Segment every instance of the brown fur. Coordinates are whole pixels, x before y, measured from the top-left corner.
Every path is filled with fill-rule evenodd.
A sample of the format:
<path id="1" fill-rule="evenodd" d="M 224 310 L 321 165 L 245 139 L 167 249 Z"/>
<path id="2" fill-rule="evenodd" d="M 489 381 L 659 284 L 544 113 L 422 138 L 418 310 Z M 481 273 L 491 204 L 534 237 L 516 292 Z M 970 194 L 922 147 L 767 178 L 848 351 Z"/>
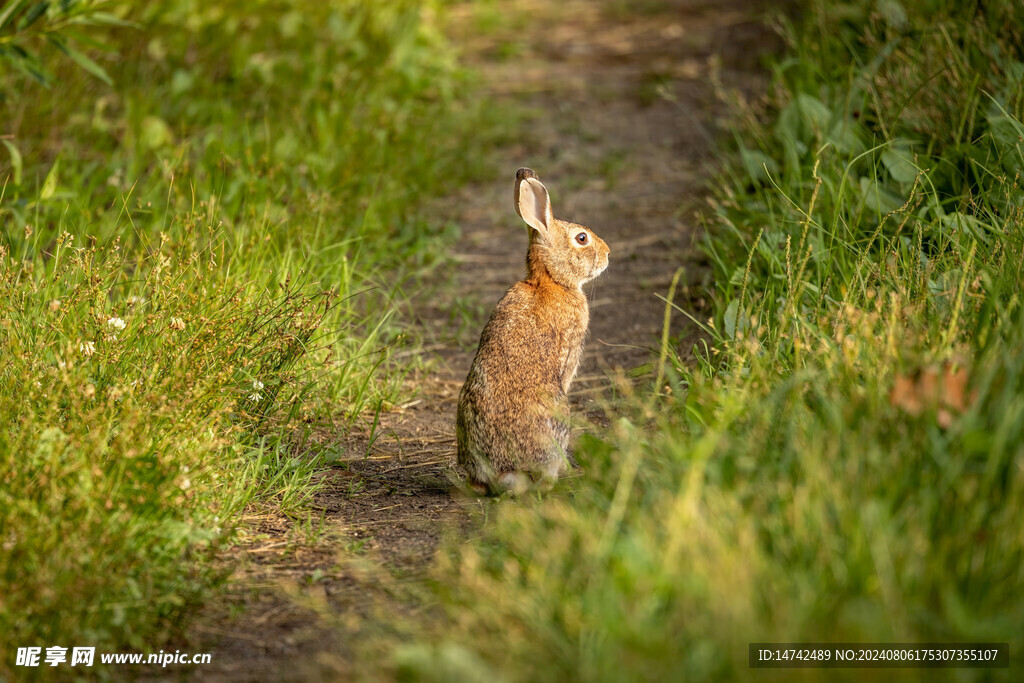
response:
<path id="1" fill-rule="evenodd" d="M 589 323 L 589 307 L 581 285 L 600 274 L 607 265 L 609 248 L 586 227 L 552 218 L 547 193 L 533 172 L 522 168 L 517 173 L 515 197 L 516 210 L 532 227 L 527 255 L 527 278 L 512 286 L 497 305 L 483 331 L 478 350 L 459 399 L 457 421 L 458 462 L 468 472 L 470 484 L 478 491 L 523 493 L 530 481 L 553 480 L 566 471 L 570 459 L 568 391 L 579 365 Z M 588 245 L 582 246 L 574 241 L 581 232 L 587 235 Z"/>

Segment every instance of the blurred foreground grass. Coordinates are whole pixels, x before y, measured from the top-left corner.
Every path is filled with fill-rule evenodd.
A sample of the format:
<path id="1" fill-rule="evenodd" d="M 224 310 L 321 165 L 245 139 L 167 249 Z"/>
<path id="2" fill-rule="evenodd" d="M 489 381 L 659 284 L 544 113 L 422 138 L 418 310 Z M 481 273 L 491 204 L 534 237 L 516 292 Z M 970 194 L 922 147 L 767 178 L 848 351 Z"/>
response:
<path id="1" fill-rule="evenodd" d="M 298 0 L 98 4 L 110 15 L 101 24 L 64 30 L 62 5 L 7 4 L 5 56 L 17 45 L 48 71 L 48 88 L 32 79 L 32 70 L 0 70 L 0 404 L 0 633 L 5 634 L 0 678 L 12 670 L 16 646 L 88 645 L 151 647 L 223 578 L 210 560 L 231 534 L 242 507 L 261 500 L 294 514 L 309 497 L 313 469 L 338 455 L 310 445 L 308 424 L 322 418 L 351 425 L 363 411 L 395 397 L 400 375 L 389 363 L 390 349 L 401 339 L 393 302 L 405 277 L 437 264 L 453 228 L 426 220 L 421 202 L 477 171 L 486 127 L 481 111 L 463 95 L 468 85 L 439 29 L 441 5 L 411 0 L 309 2 Z M 43 35 L 52 29 L 95 66 L 82 70 Z"/>
<path id="2" fill-rule="evenodd" d="M 696 368 L 683 366 L 668 343 L 654 393 L 638 396 L 602 438 L 584 438 L 577 455 L 586 472 L 571 494 L 497 504 L 473 542 L 449 544 L 435 578 L 446 625 L 395 651 L 397 672 L 426 680 L 696 680 L 748 678 L 748 642 L 893 642 L 1010 641 L 1011 670 L 901 670 L 900 680 L 1008 680 L 1024 660 L 1024 317 L 1020 309 L 1024 258 L 1024 14 L 1019 3 L 934 0 L 810 2 L 781 24 L 790 51 L 775 62 L 771 112 L 756 117 L 739 108 L 735 157 L 714 184 L 706 247 L 716 272 L 716 315 L 702 324 L 713 341 Z M 824 670 L 821 678 L 855 680 L 872 676 L 869 670 Z M 793 671 L 758 672 L 757 679 L 790 680 Z"/>

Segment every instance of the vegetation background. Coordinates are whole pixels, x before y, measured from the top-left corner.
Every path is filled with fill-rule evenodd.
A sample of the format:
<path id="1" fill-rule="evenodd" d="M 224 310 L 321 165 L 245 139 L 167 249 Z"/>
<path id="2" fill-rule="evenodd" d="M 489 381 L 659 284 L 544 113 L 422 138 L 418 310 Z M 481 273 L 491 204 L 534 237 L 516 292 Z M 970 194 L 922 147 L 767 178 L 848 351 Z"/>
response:
<path id="1" fill-rule="evenodd" d="M 0 357 L 0 535 L 3 551 L 0 632 L 5 634 L 0 677 L 11 675 L 15 644 L 68 644 L 149 648 L 205 600 L 230 571 L 212 561 L 235 533 L 242 509 L 264 505 L 307 516 L 313 475 L 341 455 L 309 442 L 310 425 L 326 422 L 345 428 L 395 399 L 403 369 L 390 362 L 392 350 L 403 343 L 396 316 L 405 277 L 440 263 L 452 228 L 424 214 L 423 199 L 475 173 L 477 157 L 461 152 L 487 138 L 478 107 L 458 95 L 466 81 L 440 31 L 435 4 L 409 1 L 312 3 L 299 0 L 134 3 L 89 1 L 8 2 L 0 10 L 0 222 Z"/>
<path id="2" fill-rule="evenodd" d="M 771 62 L 772 86 L 764 100 L 736 99 L 731 153 L 710 185 L 703 250 L 713 268 L 713 317 L 691 321 L 706 332 L 693 357 L 683 330 L 667 328 L 651 372 L 617 392 L 607 427 L 579 440 L 585 473 L 550 494 L 484 505 L 471 533 L 445 543 L 407 621 L 367 645 L 366 677 L 556 680 L 748 678 L 746 643 L 758 641 L 1010 641 L 1010 671 L 954 671 L 956 680 L 1010 679 L 1024 652 L 1024 361 L 1020 285 L 1024 250 L 1024 10 L 1013 0 L 809 0 L 774 21 L 788 47 Z M 342 456 L 311 436 L 325 422 L 342 431 L 371 425 L 407 391 L 393 350 L 417 334 L 403 308 L 403 286 L 448 261 L 456 232 L 427 202 L 482 173 L 487 143 L 507 130 L 478 99 L 445 34 L 446 3 L 273 0 L 209 3 L 8 2 L 0 8 L 0 312 L 0 573 L 0 632 L 6 634 L 0 676 L 14 675 L 13 646 L 86 642 L 102 647 L 147 649 L 178 632 L 223 585 L 230 569 L 216 558 L 237 541 L 242 510 L 269 507 L 308 520 L 318 474 Z M 666 292 L 667 304 L 689 311 L 691 302 Z M 934 678 L 935 670 L 908 670 L 906 678 Z"/>

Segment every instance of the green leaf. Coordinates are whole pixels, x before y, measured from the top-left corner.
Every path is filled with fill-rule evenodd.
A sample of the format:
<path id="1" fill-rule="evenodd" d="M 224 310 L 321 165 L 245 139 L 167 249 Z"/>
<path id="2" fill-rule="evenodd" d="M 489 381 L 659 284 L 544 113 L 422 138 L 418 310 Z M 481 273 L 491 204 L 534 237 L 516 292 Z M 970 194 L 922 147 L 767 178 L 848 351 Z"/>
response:
<path id="1" fill-rule="evenodd" d="M 117 53 L 117 48 L 94 38 L 86 33 L 75 29 L 67 28 L 62 31 L 63 35 L 72 40 L 82 48 L 90 48 L 102 51 L 108 53 Z"/>
<path id="2" fill-rule="evenodd" d="M 729 304 L 723 316 L 724 330 L 727 338 L 734 339 L 736 330 L 739 300 L 734 298 Z"/>
<path id="3" fill-rule="evenodd" d="M 877 10 L 888 24 L 898 29 L 903 29 L 907 26 L 908 20 L 906 11 L 901 3 L 896 0 L 879 0 L 877 4 Z"/>
<path id="4" fill-rule="evenodd" d="M 13 143 L 6 139 L 2 141 L 8 150 L 10 156 L 14 177 L 14 183 L 16 186 L 20 186 L 22 180 L 23 162 L 21 153 Z"/>
<path id="5" fill-rule="evenodd" d="M 826 142 L 830 143 L 840 152 L 847 154 L 856 154 L 860 152 L 864 149 L 863 137 L 860 132 L 862 127 L 856 122 L 848 118 L 838 120 L 835 124 L 834 124 L 826 137 Z"/>
<path id="6" fill-rule="evenodd" d="M 9 0 L 6 6 L 0 14 L 0 29 L 3 29 L 12 16 L 25 2 L 25 0 Z"/>
<path id="7" fill-rule="evenodd" d="M 103 81 L 109 85 L 114 85 L 106 71 L 100 65 L 83 53 L 73 47 L 66 41 L 50 37 L 50 41 L 66 54 L 77 64 L 86 71 Z"/>
<path id="8" fill-rule="evenodd" d="M 899 209 L 903 204 L 905 200 L 884 186 L 876 180 L 862 177 L 859 183 L 862 198 L 866 207 L 877 214 L 885 214 Z"/>
<path id="9" fill-rule="evenodd" d="M 141 143 L 146 149 L 153 150 L 157 150 L 174 143 L 174 136 L 169 126 L 162 118 L 155 116 L 146 116 L 141 123 L 139 131 L 139 139 Z"/>
<path id="10" fill-rule="evenodd" d="M 805 155 L 809 144 L 817 145 L 818 141 L 829 131 L 833 112 L 819 99 L 804 93 L 799 93 L 786 106 L 779 115 L 774 132 L 775 137 L 784 145 L 792 145 L 799 157 Z"/>
<path id="11" fill-rule="evenodd" d="M 36 62 L 25 61 L 19 64 L 19 67 L 42 85 L 48 88 L 50 87 L 52 79 L 49 73 Z"/>
<path id="12" fill-rule="evenodd" d="M 1021 142 L 1024 137 L 1024 130 L 1019 122 L 1010 116 L 1002 114 L 997 115 L 990 115 L 987 119 L 990 134 L 1001 144 L 1009 146 L 1013 146 Z"/>
<path id="13" fill-rule="evenodd" d="M 913 162 L 909 150 L 899 149 L 886 149 L 881 154 L 881 160 L 889 172 L 893 179 L 900 183 L 911 183 L 916 179 L 918 172 L 918 168 Z"/>
<path id="14" fill-rule="evenodd" d="M 769 176 L 778 174 L 778 165 L 775 160 L 760 151 L 741 146 L 740 149 L 741 161 L 751 180 L 757 182 L 768 180 Z"/>
<path id="15" fill-rule="evenodd" d="M 46 87 L 50 86 L 51 78 L 48 72 L 44 69 L 36 56 L 28 52 L 21 46 L 17 44 L 8 44 L 6 48 L 4 56 L 8 58 L 16 69 L 33 78 Z"/>
<path id="16" fill-rule="evenodd" d="M 802 118 L 810 133 L 821 134 L 828 128 L 828 124 L 832 116 L 832 113 L 828 106 L 819 99 L 806 93 L 801 93 L 796 96 L 794 102 Z"/>
<path id="17" fill-rule="evenodd" d="M 947 232 L 951 234 L 959 232 L 971 235 L 980 241 L 987 241 L 989 232 L 996 232 L 988 226 L 970 215 L 960 211 L 954 211 L 943 217 L 941 221 L 943 226 Z"/>
<path id="18" fill-rule="evenodd" d="M 59 156 L 54 162 L 45 179 L 40 194 L 40 200 L 46 200 L 52 197 L 56 190 L 60 161 L 59 163 Z"/>
<path id="19" fill-rule="evenodd" d="M 31 7 L 18 24 L 18 30 L 23 31 L 36 22 L 39 18 L 45 14 L 50 4 L 48 0 L 44 0 Z"/>
<path id="20" fill-rule="evenodd" d="M 112 13 L 100 11 L 78 16 L 70 20 L 70 23 L 92 25 L 104 25 L 124 27 L 138 27 L 139 24 L 121 19 Z"/>

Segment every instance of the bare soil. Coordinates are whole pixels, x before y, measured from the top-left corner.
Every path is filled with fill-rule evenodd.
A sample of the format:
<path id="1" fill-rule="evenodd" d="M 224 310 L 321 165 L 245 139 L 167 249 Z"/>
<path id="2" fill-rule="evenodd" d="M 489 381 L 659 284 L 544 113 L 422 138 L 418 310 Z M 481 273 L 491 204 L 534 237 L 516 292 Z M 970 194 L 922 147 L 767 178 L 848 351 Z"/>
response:
<path id="1" fill-rule="evenodd" d="M 473 511 L 487 503 L 468 498 L 455 488 L 455 401 L 473 355 L 473 346 L 491 308 L 510 285 L 522 276 L 527 234 L 512 208 L 513 175 L 519 166 L 533 167 L 551 192 L 555 216 L 588 225 L 611 246 L 609 271 L 587 288 L 592 303 L 590 339 L 572 397 L 576 413 L 601 422 L 602 409 L 616 382 L 647 378 L 665 314 L 664 296 L 678 267 L 686 268 L 677 300 L 696 315 L 707 316 L 708 269 L 695 245 L 702 232 L 696 210 L 703 205 L 717 137 L 726 112 L 718 91 L 758 92 L 764 85 L 759 59 L 777 44 L 750 0 L 576 0 L 560 3 L 518 0 L 499 3 L 491 20 L 469 5 L 455 8 L 450 30 L 468 62 L 483 75 L 485 95 L 494 106 L 530 112 L 510 129 L 492 175 L 445 198 L 438 206 L 462 228 L 452 287 L 447 273 L 438 273 L 412 301 L 430 370 L 410 378 L 410 402 L 382 415 L 371 444 L 369 433 L 347 435 L 348 466 L 323 472 L 326 485 L 315 500 L 326 534 L 317 542 L 291 519 L 255 517 L 249 539 L 225 559 L 236 567 L 227 597 L 204 613 L 188 636 L 193 651 L 213 653 L 213 663 L 180 674 L 193 679 L 243 681 L 344 679 L 374 668 L 355 664 L 357 641 L 381 632 L 401 637 L 402 620 L 430 607 L 421 587 L 443 535 L 472 533 Z M 685 350 L 697 336 L 692 322 L 673 314 L 671 330 Z"/>

